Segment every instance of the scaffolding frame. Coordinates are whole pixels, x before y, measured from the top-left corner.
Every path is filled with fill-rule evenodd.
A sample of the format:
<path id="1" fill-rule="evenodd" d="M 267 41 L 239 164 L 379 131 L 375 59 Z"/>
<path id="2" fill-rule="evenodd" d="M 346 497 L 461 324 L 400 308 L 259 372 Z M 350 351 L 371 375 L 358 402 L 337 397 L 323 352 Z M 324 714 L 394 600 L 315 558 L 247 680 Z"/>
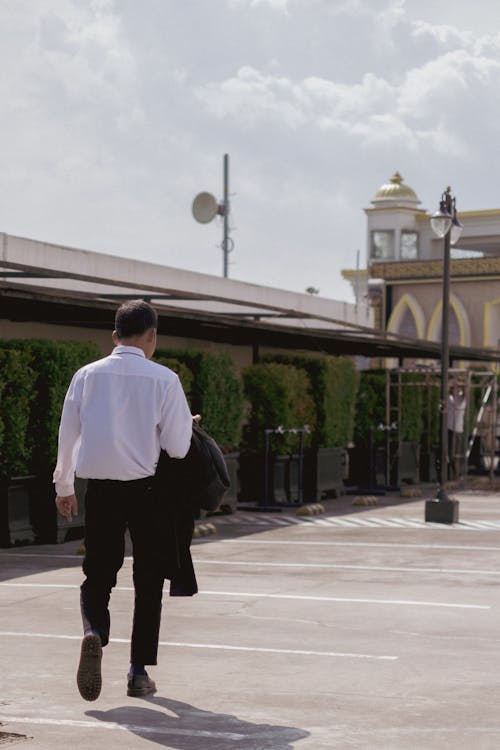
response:
<path id="1" fill-rule="evenodd" d="M 450 389 L 458 385 L 464 390 L 465 400 L 464 430 L 458 444 L 453 446 L 453 459 L 457 461 L 459 468 L 459 479 L 467 478 L 472 455 L 478 470 L 486 470 L 492 479 L 499 462 L 500 436 L 500 416 L 498 412 L 498 385 L 497 370 L 473 370 L 451 367 L 448 371 L 448 384 Z M 441 444 L 432 442 L 432 406 L 433 402 L 432 389 L 437 389 L 438 395 L 441 381 L 441 370 L 428 365 L 407 368 L 403 367 L 386 369 L 385 394 L 386 409 L 385 424 L 378 427 L 385 430 L 385 487 L 390 487 L 396 461 L 401 460 L 403 440 L 400 425 L 400 417 L 402 406 L 403 388 L 410 386 L 425 388 L 426 406 L 426 423 L 424 427 L 424 438 L 422 442 L 427 459 L 440 460 Z M 437 465 L 429 466 L 428 481 L 438 480 Z M 413 380 L 405 377 L 412 375 L 418 376 Z M 439 399 L 434 399 L 439 411 Z M 432 468 L 436 469 L 436 478 L 434 476 Z M 400 484 L 398 475 L 396 484 Z"/>

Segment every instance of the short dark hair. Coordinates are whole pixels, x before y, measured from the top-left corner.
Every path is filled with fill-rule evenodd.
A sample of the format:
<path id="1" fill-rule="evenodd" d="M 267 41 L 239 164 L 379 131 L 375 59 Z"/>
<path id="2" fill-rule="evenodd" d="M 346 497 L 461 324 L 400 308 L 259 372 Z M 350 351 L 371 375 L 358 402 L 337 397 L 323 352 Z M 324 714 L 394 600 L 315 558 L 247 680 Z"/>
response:
<path id="1" fill-rule="evenodd" d="M 115 329 L 119 339 L 125 339 L 145 333 L 148 329 L 157 328 L 157 313 L 151 305 L 143 300 L 133 300 L 123 303 L 118 309 L 115 316 Z"/>

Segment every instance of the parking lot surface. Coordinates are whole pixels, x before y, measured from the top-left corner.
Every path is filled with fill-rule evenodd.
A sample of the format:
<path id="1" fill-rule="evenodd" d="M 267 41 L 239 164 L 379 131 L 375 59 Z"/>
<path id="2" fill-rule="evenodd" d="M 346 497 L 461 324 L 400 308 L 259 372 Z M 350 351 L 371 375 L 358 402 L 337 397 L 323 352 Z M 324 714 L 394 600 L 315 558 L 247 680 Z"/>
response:
<path id="1" fill-rule="evenodd" d="M 125 696 L 133 595 L 130 558 L 126 560 L 111 600 L 112 640 L 104 652 L 102 694 L 94 704 L 81 700 L 75 682 L 81 635 L 78 589 L 82 579 L 77 543 L 0 550 L 0 662 L 2 673 L 0 700 L 0 744 L 31 750 L 167 748 L 173 750 L 322 750 L 358 748 L 373 750 L 438 749 L 500 749 L 500 495 L 486 491 L 455 492 L 460 504 L 460 523 L 450 526 L 424 523 L 424 499 L 379 498 L 378 506 L 354 507 L 349 497 L 328 501 L 323 515 L 299 518 L 291 510 L 276 514 L 244 512 L 213 518 L 218 533 L 194 541 L 192 551 L 201 593 L 192 599 L 165 598 L 159 664 L 149 671 L 159 687 L 157 694 L 144 700 Z"/>

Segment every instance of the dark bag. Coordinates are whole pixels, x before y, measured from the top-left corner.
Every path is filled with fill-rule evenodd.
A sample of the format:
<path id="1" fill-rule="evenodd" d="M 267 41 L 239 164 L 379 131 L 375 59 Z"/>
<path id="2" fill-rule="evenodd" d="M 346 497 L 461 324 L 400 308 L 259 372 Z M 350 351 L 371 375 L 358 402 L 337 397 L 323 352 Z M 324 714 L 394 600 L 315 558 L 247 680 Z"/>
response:
<path id="1" fill-rule="evenodd" d="M 215 440 L 198 425 L 194 422 L 191 446 L 186 458 L 192 462 L 192 471 L 188 485 L 190 494 L 196 507 L 209 511 L 215 511 L 221 503 L 224 495 L 230 486 L 230 479 L 223 454 Z"/>
<path id="2" fill-rule="evenodd" d="M 195 511 L 201 508 L 208 511 L 215 511 L 219 506 L 225 493 L 230 488 L 230 480 L 223 454 L 215 440 L 194 422 L 190 448 L 184 459 L 172 459 L 162 450 L 157 469 L 157 480 L 160 486 L 168 487 L 171 495 L 175 497 L 183 504 L 185 503 Z"/>

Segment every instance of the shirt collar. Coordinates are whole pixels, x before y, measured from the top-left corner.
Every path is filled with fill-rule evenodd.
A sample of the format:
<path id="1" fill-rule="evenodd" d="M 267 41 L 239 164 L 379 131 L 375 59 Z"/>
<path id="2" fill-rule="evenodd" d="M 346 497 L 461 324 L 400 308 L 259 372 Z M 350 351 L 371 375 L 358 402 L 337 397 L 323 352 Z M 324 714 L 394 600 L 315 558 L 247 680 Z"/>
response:
<path id="1" fill-rule="evenodd" d="M 133 346 L 121 345 L 117 345 L 112 352 L 113 355 L 129 354 L 141 356 L 141 357 L 145 358 L 145 353 L 141 348 Z"/>

